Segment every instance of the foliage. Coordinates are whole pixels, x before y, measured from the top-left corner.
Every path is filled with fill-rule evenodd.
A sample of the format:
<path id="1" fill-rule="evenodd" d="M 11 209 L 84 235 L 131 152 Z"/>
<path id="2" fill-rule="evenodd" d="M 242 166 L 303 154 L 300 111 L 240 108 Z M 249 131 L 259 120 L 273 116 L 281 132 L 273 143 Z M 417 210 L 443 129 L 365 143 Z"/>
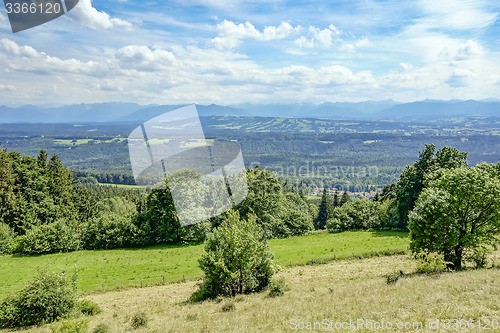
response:
<path id="1" fill-rule="evenodd" d="M 426 149 L 420 152 L 419 160 L 413 164 L 406 167 L 400 176 L 394 188 L 398 210 L 399 217 L 403 226 L 407 225 L 409 212 L 413 209 L 420 194 L 425 187 L 424 181 L 426 175 L 440 169 L 450 169 L 463 167 L 467 166 L 467 152 L 461 152 L 454 148 L 446 146 L 435 152 L 436 145 L 426 145 Z"/>
<path id="2" fill-rule="evenodd" d="M 447 170 L 443 169 L 439 170 L 439 178 L 432 174 L 428 176 L 427 188 L 423 190 L 410 217 L 411 248 L 413 252 L 427 251 L 443 254 L 446 261 L 451 262 L 452 269 L 461 269 L 463 260 L 464 252 L 483 246 L 496 244 L 498 240 L 496 235 L 500 229 L 500 173 L 497 165 L 482 164 L 475 167 L 469 168 L 465 167 Z"/>
<path id="3" fill-rule="evenodd" d="M 327 191 L 326 187 L 325 189 L 324 187 L 318 214 L 314 222 L 315 224 L 315 228 L 318 229 L 325 229 L 326 227 L 327 221 L 331 218 L 333 214 L 334 204 L 331 197 L 327 192 Z"/>
<path id="4" fill-rule="evenodd" d="M 470 262 L 474 264 L 476 269 L 486 268 L 488 264 L 488 255 L 492 253 L 493 251 L 491 247 L 485 246 L 480 246 L 468 250 L 465 255 L 464 260 Z"/>
<path id="5" fill-rule="evenodd" d="M 73 222 L 72 225 L 67 224 L 63 219 L 59 219 L 53 223 L 33 227 L 27 230 L 25 235 L 16 237 L 13 245 L 12 252 L 16 254 L 35 255 L 62 252 L 70 252 L 80 249 L 80 236 Z"/>
<path id="6" fill-rule="evenodd" d="M 446 270 L 448 264 L 445 260 L 443 255 L 438 253 L 428 252 L 420 252 L 413 255 L 417 263 L 417 272 L 422 273 L 429 274 L 433 274 L 442 272 Z"/>
<path id="7" fill-rule="evenodd" d="M 403 271 L 399 270 L 401 271 L 394 272 L 388 275 L 387 275 L 386 279 L 386 283 L 388 284 L 392 284 L 396 283 L 399 279 L 400 277 L 404 276 L 404 275 Z"/>
<path id="8" fill-rule="evenodd" d="M 110 331 L 109 326 L 108 326 L 105 324 L 99 324 L 93 329 L 92 333 L 108 333 Z"/>
<path id="9" fill-rule="evenodd" d="M 114 214 L 107 215 L 103 215 L 97 218 L 85 225 L 82 235 L 82 244 L 85 249 L 93 250 L 98 249 L 110 249 L 131 246 L 135 244 L 138 232 L 136 227 L 132 222 L 130 216 L 122 216 Z"/>
<path id="10" fill-rule="evenodd" d="M 51 328 L 52 333 L 86 333 L 88 330 L 89 322 L 85 319 L 81 319 L 83 320 L 64 321 L 61 323 L 52 327 Z"/>
<path id="11" fill-rule="evenodd" d="M 134 314 L 132 318 L 131 319 L 131 325 L 134 329 L 138 329 L 138 328 L 147 326 L 148 319 L 145 313 L 143 312 L 139 312 L 135 314 Z"/>
<path id="12" fill-rule="evenodd" d="M 201 299 L 214 298 L 220 295 L 227 296 L 234 296 L 238 294 L 256 292 L 264 289 L 269 283 L 271 277 L 277 269 L 273 262 L 274 257 L 270 252 L 261 227 L 256 222 L 256 216 L 251 216 L 246 220 L 240 218 L 240 214 L 236 211 L 229 211 L 223 223 L 210 234 L 205 246 L 205 252 L 199 263 L 204 275 L 204 280 L 195 298 Z"/>
<path id="13" fill-rule="evenodd" d="M 284 295 L 285 291 L 289 290 L 289 288 L 286 283 L 283 277 L 280 277 L 282 278 L 272 280 L 270 283 L 269 290 L 269 296 L 271 297 L 275 297 Z"/>
<path id="14" fill-rule="evenodd" d="M 40 272 L 34 281 L 16 294 L 9 297 L 0 304 L 0 327 L 5 328 L 29 326 L 50 323 L 60 318 L 68 317 L 77 306 L 76 289 L 76 276 L 72 278 L 68 277 L 65 273 L 55 273 L 51 274 L 44 272 Z"/>
<path id="15" fill-rule="evenodd" d="M 11 243 L 14 237 L 14 233 L 9 226 L 5 224 L 0 222 L 0 255 L 3 254 L 7 254 L 11 252 Z"/>
<path id="16" fill-rule="evenodd" d="M 262 227 L 264 234 L 266 238 L 280 238 L 304 234 L 314 229 L 312 222 L 313 218 L 317 215 L 317 208 L 312 204 L 308 202 L 304 195 L 295 192 L 294 188 L 283 184 L 281 180 L 275 177 L 268 171 L 257 166 L 253 169 L 247 169 L 248 193 L 246 197 L 236 208 L 244 219 L 248 219 L 251 215 L 255 215 L 257 223 Z"/>
<path id="17" fill-rule="evenodd" d="M 77 306 L 78 306 L 79 311 L 84 315 L 89 316 L 93 316 L 98 314 L 102 312 L 102 311 L 98 305 L 88 300 L 84 299 L 80 301 L 79 301 Z"/>
<path id="18" fill-rule="evenodd" d="M 327 229 L 331 232 L 336 232 L 350 230 L 375 229 L 380 228 L 379 209 L 379 203 L 362 198 L 345 204 L 333 210 L 332 219 L 329 220 L 327 224 Z"/>
<path id="19" fill-rule="evenodd" d="M 235 310 L 236 308 L 235 304 L 233 302 L 229 302 L 225 304 L 221 308 L 223 312 L 230 312 Z"/>

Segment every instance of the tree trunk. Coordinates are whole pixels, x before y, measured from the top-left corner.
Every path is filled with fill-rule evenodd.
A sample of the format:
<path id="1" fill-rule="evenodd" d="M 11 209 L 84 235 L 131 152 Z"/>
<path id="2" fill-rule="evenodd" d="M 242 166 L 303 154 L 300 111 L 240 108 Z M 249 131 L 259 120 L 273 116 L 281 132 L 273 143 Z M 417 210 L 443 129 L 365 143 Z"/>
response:
<path id="1" fill-rule="evenodd" d="M 456 247 L 455 248 L 455 254 L 453 260 L 453 269 L 456 270 L 461 270 L 462 268 L 463 246 L 458 246 Z"/>

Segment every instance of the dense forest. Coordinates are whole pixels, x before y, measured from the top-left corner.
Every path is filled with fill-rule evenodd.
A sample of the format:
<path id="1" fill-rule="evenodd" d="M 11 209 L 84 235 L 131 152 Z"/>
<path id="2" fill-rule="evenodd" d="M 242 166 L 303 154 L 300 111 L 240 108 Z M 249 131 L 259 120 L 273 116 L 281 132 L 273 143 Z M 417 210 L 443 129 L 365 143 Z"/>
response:
<path id="1" fill-rule="evenodd" d="M 209 232 L 220 225 L 225 216 L 217 216 L 203 222 L 188 226 L 181 226 L 168 185 L 168 177 L 164 187 L 151 189 L 110 187 L 79 181 L 55 154 L 49 158 L 43 149 L 36 158 L 3 149 L 0 154 L 0 251 L 4 253 L 37 254 L 74 251 L 84 249 L 105 249 L 204 241 Z M 443 170 L 467 168 L 467 154 L 447 146 L 437 150 L 434 145 L 426 145 L 416 162 L 407 166 L 394 183 L 387 186 L 371 200 L 351 198 L 347 192 L 325 187 L 319 205 L 311 203 L 307 197 L 304 183 L 297 184 L 275 176 L 269 171 L 258 166 L 246 169 L 249 192 L 245 200 L 234 207 L 244 220 L 254 215 L 266 238 L 279 238 L 305 234 L 318 230 L 327 229 L 331 232 L 368 229 L 373 230 L 389 229 L 408 230 L 410 214 L 426 185 L 428 175 Z M 85 174 L 87 179 L 98 175 Z M 196 176 L 196 172 L 186 171 Z"/>

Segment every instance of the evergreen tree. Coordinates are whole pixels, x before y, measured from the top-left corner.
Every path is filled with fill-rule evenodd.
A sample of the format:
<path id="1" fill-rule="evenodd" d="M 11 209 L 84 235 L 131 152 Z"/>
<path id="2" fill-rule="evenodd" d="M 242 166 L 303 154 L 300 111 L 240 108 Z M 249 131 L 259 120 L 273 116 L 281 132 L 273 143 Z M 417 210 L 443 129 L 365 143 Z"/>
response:
<path id="1" fill-rule="evenodd" d="M 340 205 L 339 197 L 337 188 L 335 191 L 335 193 L 333 199 L 333 206 L 335 207 L 339 207 Z"/>
<path id="2" fill-rule="evenodd" d="M 333 213 L 333 203 L 331 199 L 331 196 L 327 193 L 327 189 L 325 188 L 324 188 L 318 214 L 314 222 L 315 228 L 319 230 L 324 229 L 325 229 L 327 221 L 332 217 Z"/>
<path id="3" fill-rule="evenodd" d="M 378 192 L 377 192 L 374 197 L 373 200 L 375 202 L 376 202 L 380 201 L 380 197 Z"/>
<path id="4" fill-rule="evenodd" d="M 351 199 L 348 193 L 346 192 L 348 191 L 344 191 L 344 192 L 341 198 L 340 202 L 340 206 L 342 206 L 347 203 L 351 202 Z"/>

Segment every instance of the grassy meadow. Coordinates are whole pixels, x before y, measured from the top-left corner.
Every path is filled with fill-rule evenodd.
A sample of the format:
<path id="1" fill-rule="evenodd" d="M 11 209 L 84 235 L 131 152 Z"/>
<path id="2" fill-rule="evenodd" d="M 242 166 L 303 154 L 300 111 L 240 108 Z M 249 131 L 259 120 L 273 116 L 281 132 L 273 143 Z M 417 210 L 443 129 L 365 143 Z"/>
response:
<path id="1" fill-rule="evenodd" d="M 407 255 L 394 256 L 334 261 L 327 264 L 290 267 L 278 274 L 286 280 L 289 290 L 281 297 L 269 297 L 267 292 L 193 304 L 186 301 L 196 289 L 196 282 L 192 281 L 176 284 L 144 288 L 136 288 L 86 296 L 101 307 L 103 312 L 95 317 L 76 319 L 88 321 L 90 331 L 100 324 L 106 325 L 110 332 L 278 332 L 308 331 L 405 332 L 469 332 L 498 331 L 474 328 L 464 330 L 443 328 L 444 320 L 457 318 L 477 321 L 500 320 L 500 271 L 499 267 L 480 270 L 469 270 L 432 276 L 415 274 L 415 262 Z M 357 324 L 358 319 L 365 320 L 358 329 L 348 330 L 325 328 L 294 330 L 300 323 L 315 322 L 330 321 L 342 323 L 351 320 Z M 147 319 L 147 325 L 134 331 L 131 324 L 132 316 L 143 311 Z M 375 329 L 374 323 L 383 321 L 395 326 L 399 323 L 410 325 L 408 329 Z M 395 283 L 388 285 L 385 280 L 387 275 L 400 269 L 406 274 Z M 61 324 L 57 323 L 25 330 L 30 333 L 44 333 Z M 429 329 L 428 325 L 438 319 L 442 321 L 439 329 Z M 499 264 L 500 252 L 496 251 L 494 260 Z"/>
<path id="2" fill-rule="evenodd" d="M 160 246 L 138 249 L 123 249 L 53 254 L 41 256 L 0 256 L 0 299 L 12 292 L 20 289 L 33 278 L 37 270 L 59 271 L 64 270 L 70 274 L 78 273 L 78 288 L 85 294 L 134 287 L 151 286 L 196 279 L 202 276 L 198 266 L 198 260 L 203 254 L 203 245 L 175 246 Z M 334 234 L 322 232 L 306 236 L 283 239 L 274 239 L 270 241 L 270 247 L 276 258 L 276 262 L 283 267 L 324 263 L 336 260 L 406 253 L 409 242 L 407 233 L 390 231 L 360 231 Z"/>

